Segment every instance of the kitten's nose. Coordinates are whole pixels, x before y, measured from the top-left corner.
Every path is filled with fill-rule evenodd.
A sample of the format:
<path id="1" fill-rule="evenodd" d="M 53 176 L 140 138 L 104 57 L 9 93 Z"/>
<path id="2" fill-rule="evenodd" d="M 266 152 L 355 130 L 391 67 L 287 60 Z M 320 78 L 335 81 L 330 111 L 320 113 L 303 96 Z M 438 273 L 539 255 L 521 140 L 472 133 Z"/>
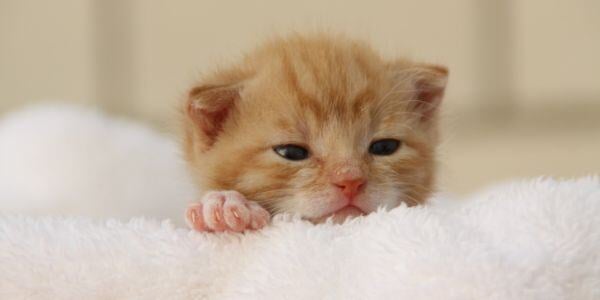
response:
<path id="1" fill-rule="evenodd" d="M 356 196 L 364 187 L 367 181 L 363 178 L 354 178 L 352 179 L 346 179 L 338 181 L 333 183 L 335 186 L 341 189 L 343 194 L 350 200 Z"/>

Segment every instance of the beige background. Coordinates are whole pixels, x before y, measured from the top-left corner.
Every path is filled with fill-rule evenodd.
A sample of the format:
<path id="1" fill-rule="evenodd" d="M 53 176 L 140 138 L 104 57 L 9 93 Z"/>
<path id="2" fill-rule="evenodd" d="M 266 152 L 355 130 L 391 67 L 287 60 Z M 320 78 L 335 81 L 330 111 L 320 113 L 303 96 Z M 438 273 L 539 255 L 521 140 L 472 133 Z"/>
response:
<path id="1" fill-rule="evenodd" d="M 556 0 L 500 1 L 461 0 L 449 1 L 281 1 L 273 0 L 251 1 L 62 0 L 53 1 L 0 0 L 0 114 L 37 102 L 57 100 L 96 106 L 113 113 L 139 119 L 167 132 L 172 130 L 171 124 L 177 102 L 202 71 L 230 61 L 271 34 L 320 29 L 343 32 L 370 40 L 385 56 L 406 55 L 415 58 L 448 65 L 451 71 L 450 84 L 445 104 L 445 141 L 441 148 L 442 186 L 451 192 L 466 193 L 487 184 L 510 178 L 541 175 L 576 176 L 600 172 L 600 2 L 593 0 L 560 1 Z"/>

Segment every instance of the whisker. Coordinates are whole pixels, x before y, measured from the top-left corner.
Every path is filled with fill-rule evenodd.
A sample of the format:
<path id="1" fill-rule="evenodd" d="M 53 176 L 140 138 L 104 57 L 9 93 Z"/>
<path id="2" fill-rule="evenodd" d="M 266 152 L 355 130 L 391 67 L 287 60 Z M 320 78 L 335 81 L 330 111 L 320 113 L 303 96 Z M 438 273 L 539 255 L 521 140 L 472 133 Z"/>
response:
<path id="1" fill-rule="evenodd" d="M 404 187 L 411 188 L 418 188 L 423 190 L 426 192 L 430 193 L 434 193 L 437 192 L 433 189 L 425 186 L 421 184 L 415 183 L 404 182 Z"/>
<path id="2" fill-rule="evenodd" d="M 388 97 L 394 93 L 398 93 L 400 92 L 395 89 L 397 88 L 403 83 L 405 83 L 402 81 L 400 81 L 397 83 L 382 97 L 380 101 L 384 101 L 387 100 Z"/>
<path id="3" fill-rule="evenodd" d="M 404 192 L 402 196 L 406 199 L 410 201 L 410 202 L 405 201 L 409 206 L 413 206 L 417 205 L 421 203 L 421 201 L 416 200 L 416 199 L 409 195 L 405 193 Z"/>

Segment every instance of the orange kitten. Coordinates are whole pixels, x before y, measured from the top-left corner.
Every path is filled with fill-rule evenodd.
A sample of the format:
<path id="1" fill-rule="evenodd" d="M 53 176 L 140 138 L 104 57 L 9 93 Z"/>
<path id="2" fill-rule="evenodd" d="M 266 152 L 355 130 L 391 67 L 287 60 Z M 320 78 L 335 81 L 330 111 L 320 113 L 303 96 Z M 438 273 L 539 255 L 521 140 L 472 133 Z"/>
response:
<path id="1" fill-rule="evenodd" d="M 435 171 L 435 150 L 438 140 L 438 107 L 442 99 L 447 79 L 447 68 L 404 60 L 385 61 L 366 44 L 342 37 L 322 34 L 305 36 L 299 35 L 273 40 L 250 54 L 239 64 L 212 74 L 191 90 L 186 105 L 184 120 L 184 150 L 195 179 L 205 193 L 200 201 L 189 206 L 186 217 L 191 227 L 201 231 L 240 231 L 260 228 L 267 224 L 272 213 L 294 213 L 315 223 L 330 217 L 337 221 L 375 211 L 378 207 L 393 208 L 404 202 L 411 206 L 424 202 L 431 192 Z"/>

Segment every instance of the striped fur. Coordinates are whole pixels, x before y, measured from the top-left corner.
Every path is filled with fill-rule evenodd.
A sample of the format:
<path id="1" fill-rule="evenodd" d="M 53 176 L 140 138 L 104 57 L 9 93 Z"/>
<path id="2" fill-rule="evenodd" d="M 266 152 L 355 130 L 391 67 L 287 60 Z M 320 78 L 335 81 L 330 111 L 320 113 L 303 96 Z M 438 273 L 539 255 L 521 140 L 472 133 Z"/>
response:
<path id="1" fill-rule="evenodd" d="M 444 67 L 417 63 L 406 60 L 386 61 L 364 43 L 341 36 L 323 34 L 297 35 L 272 40 L 245 57 L 240 64 L 218 71 L 203 79 L 190 93 L 183 118 L 183 148 L 197 182 L 203 190 L 237 190 L 251 200 L 256 201 L 272 213 L 297 213 L 308 219 L 317 220 L 340 208 L 340 194 L 331 184 L 331 176 L 340 170 L 349 168 L 364 175 L 368 181 L 365 189 L 358 197 L 355 205 L 365 212 L 375 211 L 380 205 L 391 209 L 403 202 L 414 205 L 424 202 L 434 188 L 435 151 L 438 141 L 438 108 L 445 86 L 447 71 Z M 272 146 L 291 143 L 305 146 L 312 153 L 309 159 L 302 161 L 286 161 L 274 153 Z M 403 142 L 399 151 L 389 156 L 373 156 L 368 153 L 368 148 L 373 139 L 396 138 Z"/>

